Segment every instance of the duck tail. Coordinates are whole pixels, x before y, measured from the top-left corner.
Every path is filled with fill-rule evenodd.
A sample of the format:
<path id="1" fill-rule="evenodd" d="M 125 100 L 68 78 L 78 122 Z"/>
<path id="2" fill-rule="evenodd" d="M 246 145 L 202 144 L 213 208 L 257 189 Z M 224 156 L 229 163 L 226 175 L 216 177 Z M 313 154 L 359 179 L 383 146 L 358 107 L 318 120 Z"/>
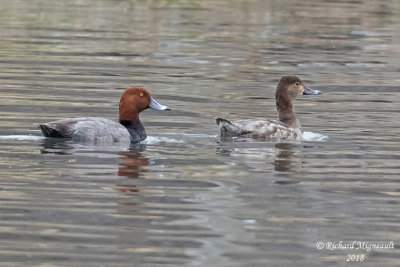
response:
<path id="1" fill-rule="evenodd" d="M 221 136 L 225 137 L 242 135 L 247 133 L 242 129 L 234 124 L 228 120 L 218 117 L 216 118 L 215 119 L 217 124 L 220 130 Z"/>
<path id="2" fill-rule="evenodd" d="M 39 126 L 43 135 L 46 137 L 56 137 L 60 138 L 65 137 L 58 129 L 47 123 L 43 124 L 40 124 Z"/>

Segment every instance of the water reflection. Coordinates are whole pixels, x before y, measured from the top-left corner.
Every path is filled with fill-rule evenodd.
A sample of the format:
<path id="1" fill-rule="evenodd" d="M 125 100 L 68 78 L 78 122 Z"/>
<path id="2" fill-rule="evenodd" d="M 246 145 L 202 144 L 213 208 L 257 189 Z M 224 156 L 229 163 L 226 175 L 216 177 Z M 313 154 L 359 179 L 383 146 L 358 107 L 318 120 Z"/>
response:
<path id="1" fill-rule="evenodd" d="M 149 164 L 149 160 L 147 158 L 143 158 L 140 152 L 136 151 L 124 151 L 119 153 L 117 153 L 121 156 L 121 160 L 124 162 L 119 163 L 118 174 L 118 176 L 124 176 L 130 178 L 139 178 L 140 175 L 147 170 L 141 167 L 146 166 Z"/>
<path id="2" fill-rule="evenodd" d="M 74 150 L 73 145 L 70 141 L 66 139 L 52 138 L 44 138 L 42 142 L 42 149 L 40 150 L 41 154 L 48 154 L 65 155 L 72 154 Z"/>
<path id="3" fill-rule="evenodd" d="M 123 151 L 118 153 L 122 162 L 119 163 L 118 172 L 118 176 L 133 179 L 137 179 L 147 171 L 147 169 L 142 167 L 149 165 L 149 159 L 142 156 L 141 152 L 137 151 Z M 125 179 L 120 182 L 116 184 L 117 190 L 122 193 L 126 195 L 130 195 L 139 196 L 141 191 L 137 185 L 129 182 L 131 181 Z M 138 204 L 134 201 L 123 201 L 125 202 L 120 202 L 120 204 L 130 206 L 134 206 Z"/>
<path id="4" fill-rule="evenodd" d="M 0 251 L 3 265 L 72 266 L 126 266 L 133 265 L 158 266 L 290 266 L 295 262 L 300 266 L 344 265 L 346 251 L 315 250 L 315 243 L 319 241 L 399 239 L 398 142 L 399 63 L 400 1 L 343 1 L 339 0 L 283 1 L 180 0 L 142 1 L 82 1 L 16 0 L 1 2 L 0 79 L 2 83 L 0 98 L 1 237 L 4 245 Z M 41 135 L 32 123 L 77 116 L 94 116 L 116 119 L 119 96 L 128 85 L 142 85 L 151 89 L 160 101 L 167 100 L 177 109 L 169 114 L 146 112 L 142 117 L 149 135 L 173 137 L 182 142 L 174 142 L 169 138 L 149 142 L 145 150 L 126 147 L 87 147 L 62 140 L 14 137 L 14 135 Z M 322 98 L 298 102 L 298 112 L 305 130 L 329 135 L 327 142 L 263 142 L 255 140 L 225 141 L 215 144 L 210 136 L 217 132 L 212 118 L 217 115 L 241 118 L 274 116 L 276 109 L 272 98 L 277 80 L 284 74 L 295 74 L 325 90 Z M 363 266 L 398 266 L 399 250 L 370 252 Z"/>
<path id="5" fill-rule="evenodd" d="M 75 142 L 69 139 L 63 138 L 43 138 L 42 142 L 42 146 L 41 153 L 44 154 L 50 153 L 59 154 L 72 154 L 79 151 L 91 151 L 89 150 L 98 151 L 108 151 L 119 152 L 123 153 L 127 151 L 135 151 L 137 152 L 146 150 L 146 144 L 140 143 L 132 144 L 128 145 L 123 143 L 109 142 L 100 143 L 84 142 Z"/>
<path id="6" fill-rule="evenodd" d="M 284 172 L 300 172 L 302 169 L 302 143 L 287 143 L 277 143 L 275 146 L 277 152 L 274 163 L 274 167 L 275 171 Z"/>
<path id="7" fill-rule="evenodd" d="M 248 167 L 255 169 L 263 168 L 267 164 L 273 164 L 275 172 L 281 172 L 283 176 L 285 173 L 294 173 L 302 171 L 302 154 L 303 144 L 300 142 L 296 142 L 288 141 L 275 143 L 271 141 L 271 142 L 258 141 L 248 138 L 237 138 L 231 139 L 225 138 L 220 140 L 219 146 L 216 149 L 216 153 L 230 161 L 231 161 L 230 165 L 236 165 L 246 163 Z M 231 159 L 237 159 L 234 161 Z"/>

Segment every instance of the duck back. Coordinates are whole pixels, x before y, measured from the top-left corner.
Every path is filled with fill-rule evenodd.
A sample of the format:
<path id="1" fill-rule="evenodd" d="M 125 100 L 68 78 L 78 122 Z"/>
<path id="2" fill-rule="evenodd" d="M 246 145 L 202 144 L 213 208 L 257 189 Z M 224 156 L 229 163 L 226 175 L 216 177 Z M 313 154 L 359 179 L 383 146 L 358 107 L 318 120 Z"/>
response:
<path id="1" fill-rule="evenodd" d="M 221 137 L 232 137 L 239 136 L 250 137 L 262 140 L 274 138 L 283 139 L 301 140 L 302 136 L 302 129 L 289 127 L 288 126 L 276 120 L 251 119 L 245 120 L 241 120 L 231 121 L 221 118 L 216 118 L 216 122 L 220 130 Z"/>
<path id="2" fill-rule="evenodd" d="M 228 120 L 219 117 L 217 118 L 216 119 L 216 123 L 218 126 L 220 130 L 220 133 L 222 137 L 229 137 L 245 135 L 250 133 L 245 127 L 244 125 L 239 125 L 235 124 Z"/>
<path id="3" fill-rule="evenodd" d="M 44 136 L 49 137 L 66 138 L 70 138 L 75 141 L 82 142 L 131 142 L 131 136 L 127 128 L 122 125 L 121 124 L 111 120 L 103 118 L 89 117 L 82 117 L 80 118 L 71 118 L 54 121 L 39 125 L 40 128 Z"/>

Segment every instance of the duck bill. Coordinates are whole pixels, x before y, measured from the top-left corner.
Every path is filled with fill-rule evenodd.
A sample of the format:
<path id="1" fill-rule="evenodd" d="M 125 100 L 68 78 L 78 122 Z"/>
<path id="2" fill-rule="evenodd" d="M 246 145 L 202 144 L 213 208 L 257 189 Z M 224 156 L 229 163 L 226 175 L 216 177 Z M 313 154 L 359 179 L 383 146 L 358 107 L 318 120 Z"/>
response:
<path id="1" fill-rule="evenodd" d="M 150 98 L 150 102 L 148 107 L 153 109 L 160 110 L 171 110 L 168 106 L 162 105 L 160 104 L 155 100 L 151 97 Z"/>
<path id="2" fill-rule="evenodd" d="M 311 88 L 306 86 L 304 91 L 303 94 L 304 95 L 317 95 L 321 94 L 321 91 L 312 89 Z"/>

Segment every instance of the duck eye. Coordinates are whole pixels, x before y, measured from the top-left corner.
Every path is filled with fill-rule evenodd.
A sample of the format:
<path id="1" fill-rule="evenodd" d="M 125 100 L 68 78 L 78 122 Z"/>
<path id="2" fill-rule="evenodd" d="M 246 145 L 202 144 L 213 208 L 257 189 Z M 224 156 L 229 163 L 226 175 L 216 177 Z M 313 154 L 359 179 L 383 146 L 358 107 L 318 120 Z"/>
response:
<path id="1" fill-rule="evenodd" d="M 144 96 L 143 92 L 140 92 L 139 94 L 142 98 Z"/>
<path id="2" fill-rule="evenodd" d="M 298 86 L 301 84 L 298 82 L 296 82 L 295 85 Z"/>

